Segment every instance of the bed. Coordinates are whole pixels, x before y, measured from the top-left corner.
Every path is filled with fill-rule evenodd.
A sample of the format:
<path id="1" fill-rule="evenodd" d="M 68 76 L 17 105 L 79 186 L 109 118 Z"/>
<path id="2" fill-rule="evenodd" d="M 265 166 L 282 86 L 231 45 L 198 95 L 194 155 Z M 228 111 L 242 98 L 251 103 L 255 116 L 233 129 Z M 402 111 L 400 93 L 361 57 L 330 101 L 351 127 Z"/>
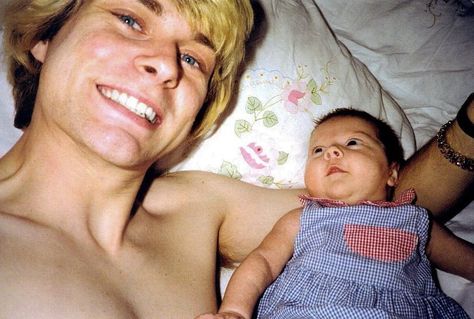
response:
<path id="1" fill-rule="evenodd" d="M 224 120 L 216 124 L 215 131 L 194 149 L 183 148 L 171 156 L 157 163 L 157 167 L 173 170 L 197 169 L 211 171 L 265 187 L 280 188 L 302 186 L 303 169 L 307 138 L 312 128 L 313 119 L 336 107 L 352 107 L 362 109 L 389 122 L 400 136 L 407 157 L 429 140 L 445 122 L 454 117 L 458 109 L 474 88 L 474 18 L 472 1 L 430 0 L 397 1 L 359 0 L 350 1 L 334 0 L 254 0 L 257 29 L 250 40 L 248 54 L 235 99 Z M 13 128 L 13 104 L 9 86 L 5 78 L 5 68 L 2 64 L 0 75 L 0 157 L 17 140 L 21 132 Z M 440 285 L 444 291 L 458 301 L 474 319 L 474 283 L 437 270 Z M 468 205 L 446 225 L 459 236 L 474 243 L 474 194 Z M 231 270 L 222 269 L 220 289 L 224 290 Z"/>

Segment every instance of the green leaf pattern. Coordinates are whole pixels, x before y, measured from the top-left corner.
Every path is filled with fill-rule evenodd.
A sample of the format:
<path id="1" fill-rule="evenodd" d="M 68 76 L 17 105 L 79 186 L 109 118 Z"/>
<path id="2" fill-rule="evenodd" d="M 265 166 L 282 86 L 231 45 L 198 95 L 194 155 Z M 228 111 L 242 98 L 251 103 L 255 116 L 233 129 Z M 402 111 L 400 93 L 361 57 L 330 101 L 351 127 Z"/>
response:
<path id="1" fill-rule="evenodd" d="M 234 133 L 241 139 L 243 135 L 251 133 L 256 125 L 261 125 L 268 129 L 276 126 L 280 123 L 278 116 L 272 109 L 276 107 L 281 107 L 286 102 L 284 98 L 290 98 L 282 93 L 277 96 L 274 96 L 265 101 L 260 100 L 257 96 L 249 96 L 246 102 L 245 109 L 249 117 L 244 119 L 236 119 L 234 126 Z M 329 61 L 321 71 L 324 79 L 319 86 L 317 81 L 306 74 L 306 66 L 298 66 L 297 76 L 286 83 L 286 89 L 293 87 L 305 90 L 298 96 L 308 95 L 309 106 L 318 106 L 323 104 L 323 95 L 329 93 L 329 87 L 337 80 L 329 73 Z M 221 174 L 236 179 L 242 179 L 242 175 L 239 171 L 237 166 L 230 162 L 224 161 L 221 166 L 219 172 Z M 276 180 L 273 176 L 261 175 L 257 179 L 264 187 L 275 187 L 280 188 L 292 186 Z M 278 152 L 278 156 L 276 163 L 280 166 L 284 165 L 288 160 L 291 155 L 287 152 L 282 150 Z"/>
<path id="2" fill-rule="evenodd" d="M 243 177 L 242 176 L 239 172 L 237 166 L 227 161 L 224 161 L 221 166 L 219 172 L 219 174 L 229 177 L 239 180 Z"/>

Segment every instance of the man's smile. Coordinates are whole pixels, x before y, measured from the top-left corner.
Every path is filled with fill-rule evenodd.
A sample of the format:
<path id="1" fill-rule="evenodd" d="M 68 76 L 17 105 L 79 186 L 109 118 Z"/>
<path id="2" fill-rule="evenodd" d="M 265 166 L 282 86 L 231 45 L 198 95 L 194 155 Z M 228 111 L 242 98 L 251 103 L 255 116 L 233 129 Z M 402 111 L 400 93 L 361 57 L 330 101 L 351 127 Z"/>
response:
<path id="1" fill-rule="evenodd" d="M 128 95 L 127 93 L 118 91 L 117 89 L 112 89 L 101 86 L 98 86 L 99 90 L 102 95 L 107 98 L 123 106 L 132 112 L 141 117 L 145 119 L 152 124 L 155 124 L 158 118 L 156 112 L 149 106 L 144 103 L 139 101 L 136 97 Z"/>

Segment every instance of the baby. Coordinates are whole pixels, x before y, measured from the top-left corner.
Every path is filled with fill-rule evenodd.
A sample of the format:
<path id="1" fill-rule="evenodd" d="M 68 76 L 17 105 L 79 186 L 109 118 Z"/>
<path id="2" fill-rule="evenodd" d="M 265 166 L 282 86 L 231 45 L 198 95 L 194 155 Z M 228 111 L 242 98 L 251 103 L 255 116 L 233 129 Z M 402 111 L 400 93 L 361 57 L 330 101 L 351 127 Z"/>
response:
<path id="1" fill-rule="evenodd" d="M 262 294 L 257 313 L 258 318 L 437 318 L 469 318 L 461 307 L 438 289 L 432 277 L 430 260 L 439 268 L 474 280 L 474 250 L 471 244 L 456 237 L 436 223 L 430 223 L 428 211 L 412 204 L 416 193 L 408 189 L 396 201 L 389 201 L 392 188 L 397 184 L 399 167 L 403 160 L 403 151 L 397 135 L 386 123 L 364 112 L 352 109 L 338 109 L 320 119 L 311 136 L 305 174 L 305 183 L 310 196 L 302 196 L 303 207 L 292 211 L 282 217 L 262 242 L 237 269 L 231 278 L 218 314 L 202 314 L 198 319 L 221 318 L 251 318 L 256 304 Z M 447 250 L 455 252 L 448 259 L 442 254 Z"/>

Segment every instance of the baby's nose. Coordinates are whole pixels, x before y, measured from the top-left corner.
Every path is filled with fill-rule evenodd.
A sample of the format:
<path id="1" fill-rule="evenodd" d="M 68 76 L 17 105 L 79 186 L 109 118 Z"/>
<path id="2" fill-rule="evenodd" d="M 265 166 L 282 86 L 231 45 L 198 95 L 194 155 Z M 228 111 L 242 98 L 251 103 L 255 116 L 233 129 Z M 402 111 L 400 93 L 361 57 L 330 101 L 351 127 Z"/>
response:
<path id="1" fill-rule="evenodd" d="M 333 145 L 328 148 L 327 149 L 325 153 L 325 158 L 327 159 L 336 158 L 340 158 L 344 155 L 343 154 L 342 150 L 338 147 Z"/>

